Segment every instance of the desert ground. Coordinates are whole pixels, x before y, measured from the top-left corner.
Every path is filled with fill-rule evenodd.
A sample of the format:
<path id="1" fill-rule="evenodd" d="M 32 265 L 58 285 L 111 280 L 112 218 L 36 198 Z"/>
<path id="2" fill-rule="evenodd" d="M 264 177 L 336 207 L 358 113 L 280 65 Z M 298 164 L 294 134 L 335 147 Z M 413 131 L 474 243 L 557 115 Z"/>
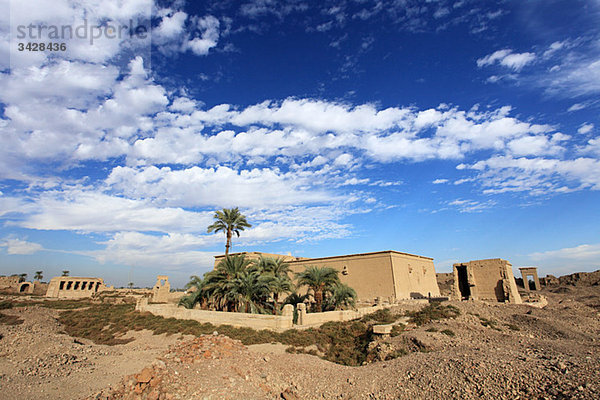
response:
<path id="1" fill-rule="evenodd" d="M 41 299 L 4 295 L 0 299 L 4 305 L 0 322 L 0 398 L 9 399 L 385 399 L 599 399 L 600 393 L 600 272 L 579 278 L 563 279 L 560 284 L 541 290 L 549 303 L 544 308 L 507 304 L 490 304 L 476 301 L 444 302 L 443 306 L 455 306 L 459 314 L 418 324 L 411 323 L 395 336 L 370 337 L 365 361 L 359 366 L 340 365 L 321 358 L 326 350 L 313 345 L 298 348 L 279 343 L 247 345 L 216 331 L 204 335 L 156 334 L 150 330 L 129 331 L 119 338 L 128 343 L 109 345 L 95 343 L 84 335 L 73 337 L 65 333 L 68 329 L 59 322 L 60 314 L 68 311 L 39 305 Z M 390 314 L 398 316 L 425 306 L 393 306 Z M 447 292 L 448 275 L 439 274 L 440 289 Z"/>

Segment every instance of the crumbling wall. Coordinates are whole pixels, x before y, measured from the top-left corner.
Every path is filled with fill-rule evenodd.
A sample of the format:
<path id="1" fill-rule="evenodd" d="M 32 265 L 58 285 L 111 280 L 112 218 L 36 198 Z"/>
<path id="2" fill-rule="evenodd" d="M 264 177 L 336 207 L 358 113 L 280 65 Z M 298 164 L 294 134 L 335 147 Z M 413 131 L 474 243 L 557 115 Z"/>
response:
<path id="1" fill-rule="evenodd" d="M 157 303 L 165 303 L 169 302 L 170 296 L 170 284 L 168 280 L 168 276 L 164 275 L 157 275 L 157 281 L 153 288 L 152 295 L 152 302 Z"/>
<path id="2" fill-rule="evenodd" d="M 0 276 L 0 290 L 12 289 L 15 290 L 17 289 L 20 283 L 20 276 L 16 275 L 12 275 L 10 276 Z"/>
<path id="3" fill-rule="evenodd" d="M 511 265 L 508 261 L 499 258 L 495 259 L 476 260 L 465 263 L 460 263 L 454 264 L 453 269 L 454 281 L 452 289 L 452 298 L 457 299 L 462 299 L 467 298 L 477 300 L 500 302 L 506 302 L 518 304 L 522 303 L 516 284 Z M 466 269 L 466 274 L 460 274 L 459 269 Z"/>

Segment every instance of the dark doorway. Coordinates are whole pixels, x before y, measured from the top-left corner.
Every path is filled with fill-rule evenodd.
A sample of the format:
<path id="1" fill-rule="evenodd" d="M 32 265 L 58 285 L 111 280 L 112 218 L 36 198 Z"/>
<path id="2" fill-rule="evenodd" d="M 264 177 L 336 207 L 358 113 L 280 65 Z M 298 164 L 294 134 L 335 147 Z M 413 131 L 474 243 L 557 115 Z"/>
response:
<path id="1" fill-rule="evenodd" d="M 530 290 L 534 290 L 534 291 L 536 290 L 535 281 L 533 279 L 529 279 L 528 277 L 528 286 Z"/>
<path id="2" fill-rule="evenodd" d="M 461 298 L 464 300 L 469 299 L 471 294 L 470 288 L 468 280 L 467 267 L 465 266 L 457 266 L 458 281 L 459 289 L 461 294 Z"/>
<path id="3" fill-rule="evenodd" d="M 19 292 L 26 292 L 24 291 L 29 290 L 30 285 L 28 284 L 22 284 L 19 290 Z"/>

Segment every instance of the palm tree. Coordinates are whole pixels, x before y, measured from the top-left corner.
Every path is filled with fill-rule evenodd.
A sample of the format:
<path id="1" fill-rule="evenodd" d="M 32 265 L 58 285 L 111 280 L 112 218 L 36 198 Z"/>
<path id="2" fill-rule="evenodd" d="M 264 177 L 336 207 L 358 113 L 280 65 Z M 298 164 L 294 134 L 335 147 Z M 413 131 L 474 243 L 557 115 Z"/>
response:
<path id="1" fill-rule="evenodd" d="M 246 221 L 246 217 L 240 213 L 238 207 L 230 209 L 225 208 L 221 211 L 216 211 L 214 215 L 215 222 L 206 229 L 208 233 L 218 232 L 222 231 L 226 233 L 226 247 L 225 256 L 229 256 L 229 250 L 231 246 L 231 240 L 233 233 L 236 233 L 239 238 L 241 231 L 252 226 Z"/>
<path id="2" fill-rule="evenodd" d="M 327 308 L 334 309 L 355 307 L 357 295 L 355 290 L 346 284 L 340 282 L 333 285 L 330 289 L 327 303 L 328 303 Z"/>
<path id="3" fill-rule="evenodd" d="M 240 256 L 228 256 L 217 265 L 214 270 L 205 274 L 205 282 L 204 289 L 210 299 L 210 303 L 217 309 L 235 309 L 237 312 L 237 307 L 235 303 L 231 298 L 228 285 L 231 281 L 241 276 L 244 271 L 248 268 L 251 262 L 242 255 Z"/>
<path id="4" fill-rule="evenodd" d="M 282 275 L 278 276 L 272 276 L 270 280 L 268 281 L 269 289 L 273 296 L 274 306 L 274 314 L 278 313 L 279 307 L 279 298 L 280 294 L 285 293 L 289 293 L 293 291 L 294 286 L 290 279 L 288 275 Z"/>
<path id="5" fill-rule="evenodd" d="M 270 293 L 270 287 L 269 283 L 270 277 L 261 275 L 260 272 L 249 267 L 243 271 L 234 279 L 229 282 L 227 286 L 228 295 L 229 299 L 235 303 L 235 307 L 238 311 L 243 308 L 246 313 L 266 313 L 266 309 L 267 299 Z"/>
<path id="6" fill-rule="evenodd" d="M 36 271 L 34 277 L 35 280 L 40 281 L 41 281 L 42 278 L 43 280 L 43 271 Z"/>
<path id="7" fill-rule="evenodd" d="M 269 283 L 274 302 L 274 313 L 278 312 L 279 295 L 283 293 L 288 293 L 293 291 L 294 286 L 289 275 L 291 272 L 289 265 L 284 258 L 277 258 L 265 257 L 261 255 L 259 259 L 252 262 L 261 273 L 267 274 L 270 276 Z"/>
<path id="8" fill-rule="evenodd" d="M 133 282 L 129 282 L 128 285 L 128 286 L 130 289 L 133 288 L 134 284 Z"/>
<path id="9" fill-rule="evenodd" d="M 69 276 L 70 271 L 68 270 L 63 270 L 62 272 L 62 276 L 64 277 Z"/>
<path id="10" fill-rule="evenodd" d="M 26 281 L 27 275 L 29 274 L 25 273 L 21 273 L 20 275 L 19 273 L 19 282 L 23 282 Z"/>
<path id="11" fill-rule="evenodd" d="M 339 282 L 338 271 L 332 268 L 328 267 L 307 266 L 305 271 L 296 274 L 299 287 L 305 285 L 312 289 L 316 304 L 315 307 L 318 312 L 322 311 L 323 297 L 324 293 L 326 290 Z"/>

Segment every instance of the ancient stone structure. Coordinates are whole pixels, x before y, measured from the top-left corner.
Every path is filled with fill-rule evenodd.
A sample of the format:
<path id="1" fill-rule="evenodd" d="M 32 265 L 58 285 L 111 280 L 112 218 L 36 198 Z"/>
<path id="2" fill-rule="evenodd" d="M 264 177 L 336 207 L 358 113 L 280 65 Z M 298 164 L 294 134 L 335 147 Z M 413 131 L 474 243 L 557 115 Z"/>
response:
<path id="1" fill-rule="evenodd" d="M 90 297 L 94 294 L 103 291 L 112 289 L 106 286 L 101 278 L 81 277 L 53 277 L 50 282 L 46 293 L 46 297 L 57 298 L 76 299 Z"/>
<path id="2" fill-rule="evenodd" d="M 455 299 L 469 299 L 498 302 L 506 302 L 518 304 L 523 303 L 518 292 L 511 265 L 507 260 L 499 259 L 490 259 L 470 261 L 466 263 L 458 263 L 453 265 L 453 273 L 454 279 L 451 297 Z"/>
<path id="3" fill-rule="evenodd" d="M 157 303 L 168 303 L 170 296 L 170 284 L 168 280 L 168 276 L 164 275 L 157 275 L 157 281 L 153 288 L 152 295 L 152 302 Z"/>
<path id="4" fill-rule="evenodd" d="M 35 283 L 29 282 L 21 282 L 16 290 L 20 293 L 25 293 L 30 294 L 34 293 L 34 291 Z"/>
<path id="5" fill-rule="evenodd" d="M 521 271 L 523 282 L 524 289 L 528 291 L 533 290 L 539 291 L 541 288 L 540 282 L 537 273 L 537 267 L 523 267 L 518 269 Z M 529 281 L 529 277 L 531 277 L 531 282 Z"/>
<path id="6" fill-rule="evenodd" d="M 435 297 L 440 295 L 434 266 L 432 258 L 393 251 L 382 251 L 378 252 L 318 258 L 305 258 L 256 252 L 248 253 L 237 253 L 231 255 L 243 255 L 251 259 L 258 259 L 261 255 L 269 257 L 283 257 L 289 264 L 291 269 L 294 273 L 303 271 L 307 266 L 330 267 L 340 271 L 340 280 L 354 289 L 357 293 L 359 301 L 373 301 L 378 298 L 391 302 L 406 299 L 416 299 L 430 296 Z M 215 266 L 225 257 L 218 255 L 215 259 Z"/>
<path id="7" fill-rule="evenodd" d="M 35 290 L 39 295 L 39 288 L 44 285 L 37 282 L 31 282 L 21 281 L 21 277 L 17 275 L 13 275 L 11 276 L 0 276 L 0 290 L 12 293 L 33 294 Z"/>
<path id="8" fill-rule="evenodd" d="M 20 276 L 16 275 L 12 275 L 10 276 L 0 276 L 0 290 L 13 289 L 14 289 L 18 288 L 21 279 Z"/>

